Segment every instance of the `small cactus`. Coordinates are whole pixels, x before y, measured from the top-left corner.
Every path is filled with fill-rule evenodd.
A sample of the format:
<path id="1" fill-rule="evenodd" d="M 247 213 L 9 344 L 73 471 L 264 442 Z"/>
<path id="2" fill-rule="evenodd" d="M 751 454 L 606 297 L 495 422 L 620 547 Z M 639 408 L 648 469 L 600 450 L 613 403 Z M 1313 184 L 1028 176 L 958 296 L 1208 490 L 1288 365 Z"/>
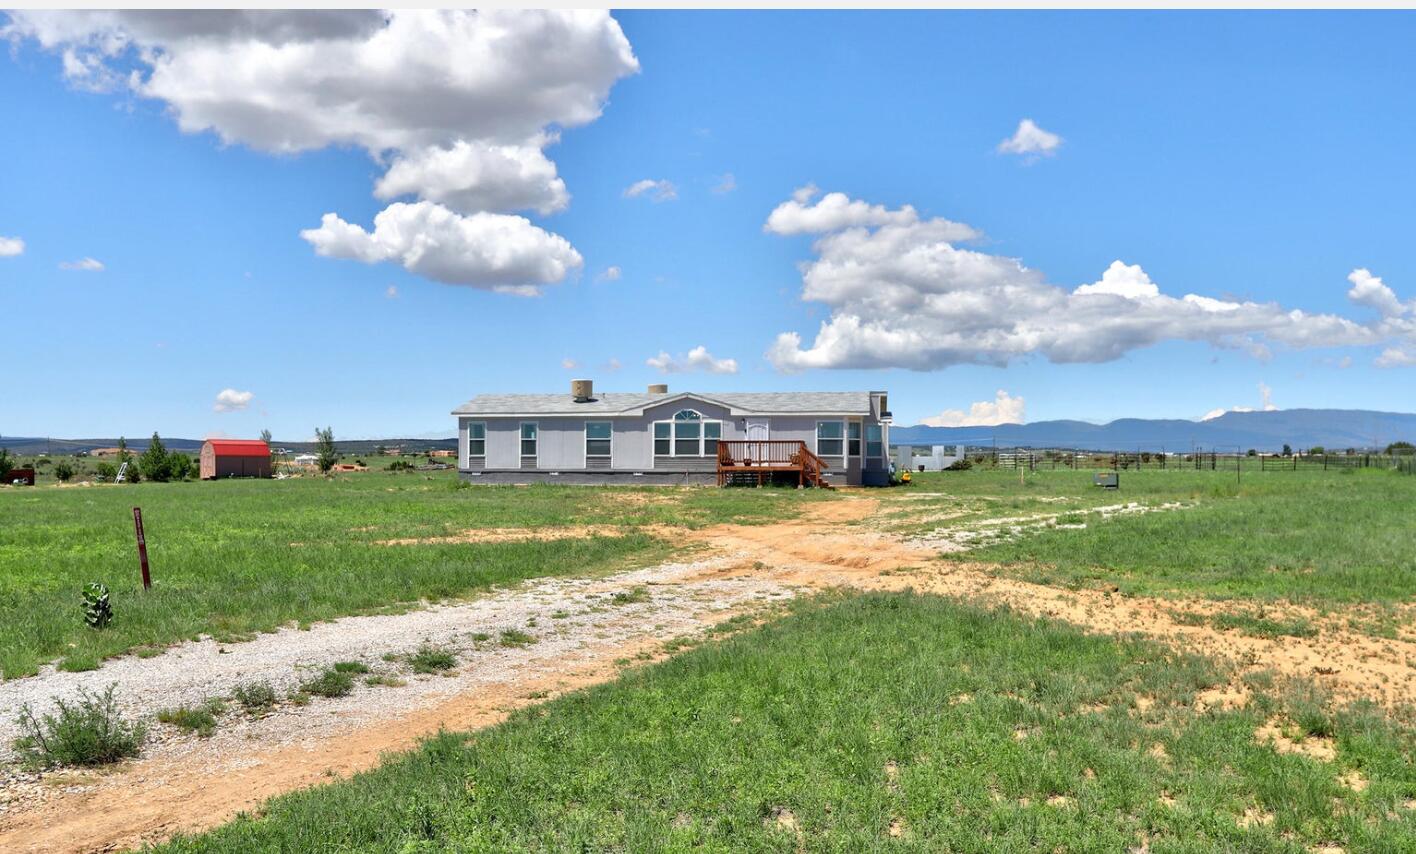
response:
<path id="1" fill-rule="evenodd" d="M 89 627 L 98 630 L 104 629 L 111 622 L 113 615 L 108 588 L 100 582 L 91 582 L 83 590 L 83 601 L 86 621 Z"/>

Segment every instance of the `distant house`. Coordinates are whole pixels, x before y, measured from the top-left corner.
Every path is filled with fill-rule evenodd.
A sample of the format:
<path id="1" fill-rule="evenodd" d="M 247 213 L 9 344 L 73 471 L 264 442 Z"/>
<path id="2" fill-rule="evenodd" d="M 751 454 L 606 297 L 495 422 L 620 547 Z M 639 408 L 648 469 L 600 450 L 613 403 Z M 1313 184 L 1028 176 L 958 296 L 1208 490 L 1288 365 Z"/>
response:
<path id="1" fill-rule="evenodd" d="M 802 484 L 886 485 L 889 481 L 888 434 L 890 419 L 886 392 L 670 393 L 665 385 L 651 385 L 645 393 L 595 393 L 589 380 L 576 380 L 569 394 L 480 395 L 452 411 L 458 422 L 458 468 L 464 480 L 486 483 L 722 483 L 786 478 Z"/>
<path id="2" fill-rule="evenodd" d="M 126 450 L 114 447 L 98 448 L 91 450 L 92 457 L 117 457 Z M 128 453 L 132 453 L 131 449 L 126 449 Z"/>
<path id="3" fill-rule="evenodd" d="M 452 449 L 435 449 L 428 452 L 427 456 L 431 458 L 451 458 L 457 456 L 457 451 Z"/>
<path id="4" fill-rule="evenodd" d="M 199 466 L 201 480 L 233 477 L 247 477 L 268 478 L 272 476 L 269 444 L 260 440 L 213 439 L 205 442 L 201 449 Z"/>

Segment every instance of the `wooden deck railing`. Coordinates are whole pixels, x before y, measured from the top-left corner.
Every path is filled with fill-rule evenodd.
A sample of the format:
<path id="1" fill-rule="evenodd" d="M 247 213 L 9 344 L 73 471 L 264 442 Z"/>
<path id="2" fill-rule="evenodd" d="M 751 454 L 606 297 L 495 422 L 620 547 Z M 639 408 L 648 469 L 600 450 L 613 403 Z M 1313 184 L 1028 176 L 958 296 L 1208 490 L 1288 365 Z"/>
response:
<path id="1" fill-rule="evenodd" d="M 824 486 L 821 475 L 828 466 L 824 460 L 808 449 L 804 440 L 720 440 L 718 444 L 718 472 L 720 485 L 726 482 L 727 476 L 738 473 L 757 474 L 759 479 L 773 471 L 798 472 L 799 482 L 808 482 L 813 485 Z"/>

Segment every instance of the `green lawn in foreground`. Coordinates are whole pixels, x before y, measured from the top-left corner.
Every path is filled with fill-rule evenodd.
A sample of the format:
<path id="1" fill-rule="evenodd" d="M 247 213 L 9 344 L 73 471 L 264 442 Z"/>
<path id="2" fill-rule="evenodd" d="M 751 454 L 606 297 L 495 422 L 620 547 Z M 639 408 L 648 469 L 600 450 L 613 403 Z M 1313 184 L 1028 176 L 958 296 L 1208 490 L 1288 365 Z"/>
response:
<path id="1" fill-rule="evenodd" d="M 948 492 L 955 505 L 976 501 L 980 509 L 965 519 L 938 524 L 968 524 L 970 518 L 1043 512 L 1069 514 L 1067 521 L 1086 521 L 1086 529 L 1045 529 L 994 542 L 953 557 L 998 562 L 1020 577 L 1052 584 L 1116 583 L 1129 594 L 1178 593 L 1219 597 L 1287 598 L 1312 604 L 1405 601 L 1416 592 L 1416 477 L 1384 470 L 1246 472 L 1238 485 L 1232 472 L 1156 471 L 1122 473 L 1120 490 L 1104 491 L 1091 486 L 1091 472 L 1034 472 L 1021 487 L 1014 471 L 973 471 L 923 476 L 911 490 Z M 1175 500 L 1193 505 L 1181 510 L 1118 516 L 1103 521 L 1087 508 L 1130 501 L 1156 505 Z M 900 502 L 899 504 L 948 506 L 950 500 Z M 1066 502 L 1042 501 L 1049 497 L 1068 497 Z"/>
<path id="2" fill-rule="evenodd" d="M 68 669 L 94 668 L 104 657 L 138 647 L 154 649 L 204 633 L 232 640 L 294 621 L 309 622 L 430 599 L 462 596 L 529 577 L 588 573 L 660 559 L 670 553 L 667 544 L 633 528 L 651 524 L 702 525 L 726 521 L 753 522 L 790 514 L 821 495 L 784 490 L 645 489 L 566 487 L 458 487 L 453 474 L 390 474 L 381 472 L 322 479 L 200 482 L 84 487 L 0 488 L 0 671 L 7 678 L 33 673 L 40 664 L 60 658 Z M 630 536 L 553 541 L 378 546 L 375 540 L 437 537 L 475 528 L 568 526 L 586 524 L 626 526 Z M 83 584 L 99 580 L 111 588 L 115 622 L 102 633 L 85 628 L 79 598 Z M 143 507 L 155 587 L 142 593 L 130 510 Z"/>
<path id="3" fill-rule="evenodd" d="M 958 605 L 940 598 L 882 594 L 803 603 L 787 618 L 630 673 L 619 681 L 516 713 L 507 723 L 476 734 L 447 734 L 352 780 L 286 795 L 252 818 L 160 848 L 164 852 L 616 850 L 641 851 L 1123 851 L 1148 839 L 1150 852 L 1303 851 L 1313 844 L 1338 843 L 1348 851 L 1409 851 L 1416 847 L 1416 816 L 1404 803 L 1416 793 L 1412 735 L 1368 709 L 1333 710 L 1302 694 L 1259 695 L 1245 711 L 1195 713 L 1194 693 L 1225 678 L 1219 665 L 1142 641 L 1088 636 L 1067 625 Z M 1255 740 L 1254 729 L 1284 710 L 1297 722 L 1294 734 L 1331 732 L 1337 755 L 1332 763 L 1276 750 Z M 1356 768 L 1369 784 L 1359 793 L 1338 779 Z M 1137 696 L 1154 701 L 1144 712 L 1135 707 Z M 1260 822 L 1242 827 L 1248 809 Z"/>

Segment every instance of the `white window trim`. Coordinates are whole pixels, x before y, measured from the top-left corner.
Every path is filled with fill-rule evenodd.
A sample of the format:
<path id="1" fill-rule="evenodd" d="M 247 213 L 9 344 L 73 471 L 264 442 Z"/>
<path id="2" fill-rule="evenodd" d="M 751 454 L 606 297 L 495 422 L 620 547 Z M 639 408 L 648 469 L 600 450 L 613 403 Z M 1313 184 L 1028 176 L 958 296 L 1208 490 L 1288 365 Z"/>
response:
<path id="1" fill-rule="evenodd" d="M 709 458 L 705 451 L 706 438 L 703 426 L 711 423 L 719 425 L 718 430 L 718 436 L 715 441 L 722 442 L 722 427 L 723 421 L 719 419 L 706 419 L 697 409 L 677 410 L 675 416 L 679 412 L 688 411 L 693 412 L 700 417 L 696 423 L 700 426 L 698 440 L 698 454 L 677 454 L 677 439 L 674 428 L 675 423 L 691 423 L 689 422 L 678 422 L 675 418 L 663 419 L 652 422 L 650 431 L 651 455 L 656 458 L 671 458 L 682 457 L 686 459 L 700 459 Z M 654 432 L 657 424 L 669 424 L 669 445 L 670 453 L 666 455 L 660 454 L 655 450 L 654 445 L 656 439 Z"/>
<path id="2" fill-rule="evenodd" d="M 539 422 L 535 421 L 521 421 L 518 427 L 518 459 L 526 457 L 534 457 L 539 459 Z M 536 437 L 530 440 L 525 439 L 523 431 L 524 426 L 529 424 L 535 427 Z M 524 453 L 522 443 L 525 441 L 531 441 L 535 442 L 536 453 L 528 455 Z"/>
<path id="3" fill-rule="evenodd" d="M 485 421 L 477 421 L 469 420 L 467 423 L 467 437 L 468 441 L 467 450 L 469 459 L 485 459 L 486 453 L 487 434 Z M 473 441 L 471 434 L 471 428 L 475 425 L 480 425 L 482 428 L 482 436 L 481 440 L 483 449 L 481 454 L 473 454 L 471 451 L 471 441 Z"/>
<path id="4" fill-rule="evenodd" d="M 585 421 L 583 430 L 585 443 L 584 450 L 585 459 L 605 459 L 613 457 L 615 428 L 613 420 L 591 419 Z M 593 455 L 589 453 L 588 442 L 592 441 L 588 435 L 588 427 L 591 423 L 602 424 L 608 424 L 610 427 L 610 434 L 608 440 L 610 444 L 610 451 L 605 454 L 597 454 Z M 604 440 L 594 440 L 597 441 L 606 441 Z"/>
<path id="5" fill-rule="evenodd" d="M 823 458 L 840 459 L 846 459 L 848 450 L 848 443 L 846 423 L 844 419 L 820 419 L 815 422 L 813 450 L 816 455 Z M 827 454 L 821 453 L 819 446 L 821 440 L 819 428 L 821 424 L 833 423 L 841 425 L 841 454 Z"/>

